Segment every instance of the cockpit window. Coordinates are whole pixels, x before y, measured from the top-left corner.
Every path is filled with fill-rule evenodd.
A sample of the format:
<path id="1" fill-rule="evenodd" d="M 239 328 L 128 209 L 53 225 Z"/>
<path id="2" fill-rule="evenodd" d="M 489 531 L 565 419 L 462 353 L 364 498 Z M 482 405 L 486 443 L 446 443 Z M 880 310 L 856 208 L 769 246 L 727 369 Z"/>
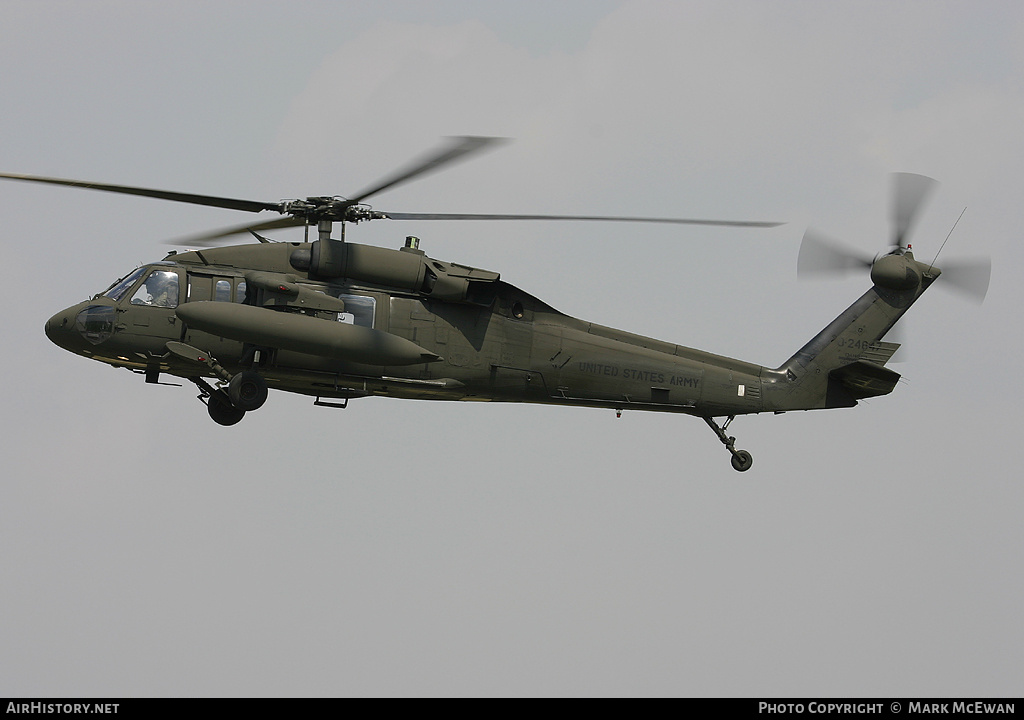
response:
<path id="1" fill-rule="evenodd" d="M 103 295 L 117 301 L 121 300 L 125 294 L 146 271 L 146 267 L 140 267 L 119 281 L 114 283 Z"/>
<path id="2" fill-rule="evenodd" d="M 175 271 L 159 270 L 154 270 L 134 294 L 130 302 L 134 305 L 144 305 L 156 307 L 175 308 L 178 303 L 178 275 Z"/>

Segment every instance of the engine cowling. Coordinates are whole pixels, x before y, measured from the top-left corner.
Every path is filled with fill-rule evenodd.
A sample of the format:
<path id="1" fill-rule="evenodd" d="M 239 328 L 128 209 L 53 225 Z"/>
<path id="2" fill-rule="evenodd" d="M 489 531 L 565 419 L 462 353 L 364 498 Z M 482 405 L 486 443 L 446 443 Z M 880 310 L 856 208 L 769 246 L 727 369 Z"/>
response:
<path id="1" fill-rule="evenodd" d="M 290 262 L 295 269 L 307 272 L 316 279 L 334 279 L 343 277 L 372 284 L 417 291 L 422 288 L 426 274 L 422 256 L 384 248 L 348 243 L 336 240 L 318 240 L 292 251 Z"/>
<path id="2" fill-rule="evenodd" d="M 441 300 L 464 301 L 470 295 L 471 281 L 490 283 L 499 280 L 499 273 L 432 260 L 416 249 L 395 250 L 334 240 L 318 240 L 295 248 L 290 255 L 290 264 L 295 269 L 307 273 L 311 279 L 324 280 L 347 278 L 361 283 L 416 292 Z"/>

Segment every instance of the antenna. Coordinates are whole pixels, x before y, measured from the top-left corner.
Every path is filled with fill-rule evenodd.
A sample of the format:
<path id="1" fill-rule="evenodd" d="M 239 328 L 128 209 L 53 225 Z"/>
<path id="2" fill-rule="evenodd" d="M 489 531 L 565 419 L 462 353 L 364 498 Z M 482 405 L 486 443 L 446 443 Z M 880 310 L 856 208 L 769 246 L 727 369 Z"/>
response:
<path id="1" fill-rule="evenodd" d="M 966 211 L 967 207 L 965 207 L 958 217 L 954 224 L 941 245 L 935 257 L 929 267 L 929 271 L 933 268 L 936 262 L 938 257 L 955 228 Z"/>

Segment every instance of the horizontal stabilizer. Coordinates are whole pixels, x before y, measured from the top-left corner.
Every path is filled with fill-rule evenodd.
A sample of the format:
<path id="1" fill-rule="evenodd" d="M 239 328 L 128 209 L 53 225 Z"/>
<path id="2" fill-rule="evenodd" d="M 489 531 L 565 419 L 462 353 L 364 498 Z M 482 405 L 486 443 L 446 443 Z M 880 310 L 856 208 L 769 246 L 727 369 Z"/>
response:
<path id="1" fill-rule="evenodd" d="M 861 399 L 888 394 L 894 389 L 901 376 L 899 373 L 870 361 L 858 360 L 851 363 L 832 370 L 830 376 L 841 383 L 854 399 Z"/>

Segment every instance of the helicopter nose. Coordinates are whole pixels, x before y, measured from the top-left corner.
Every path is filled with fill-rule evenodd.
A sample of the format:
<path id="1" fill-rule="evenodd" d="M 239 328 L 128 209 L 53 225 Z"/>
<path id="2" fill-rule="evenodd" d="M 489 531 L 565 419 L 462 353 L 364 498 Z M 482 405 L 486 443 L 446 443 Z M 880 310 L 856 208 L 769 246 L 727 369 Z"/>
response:
<path id="1" fill-rule="evenodd" d="M 113 306 L 105 304 L 98 304 L 88 301 L 63 310 L 51 317 L 44 326 L 44 330 L 50 341 L 67 351 L 91 355 L 93 347 L 106 341 L 114 333 L 116 312 Z"/>
<path id="2" fill-rule="evenodd" d="M 54 315 L 46 321 L 44 329 L 46 335 L 49 340 L 60 347 L 70 350 L 69 343 L 74 333 L 74 315 L 69 308 Z"/>

